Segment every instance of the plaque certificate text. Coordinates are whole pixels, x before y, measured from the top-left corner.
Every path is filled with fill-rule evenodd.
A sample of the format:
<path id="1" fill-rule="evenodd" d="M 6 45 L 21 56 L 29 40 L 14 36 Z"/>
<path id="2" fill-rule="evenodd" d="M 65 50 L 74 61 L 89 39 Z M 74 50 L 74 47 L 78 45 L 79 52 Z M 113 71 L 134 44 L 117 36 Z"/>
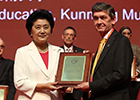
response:
<path id="1" fill-rule="evenodd" d="M 64 61 L 62 74 L 61 81 L 82 81 L 83 79 L 85 67 L 86 56 L 65 56 Z"/>

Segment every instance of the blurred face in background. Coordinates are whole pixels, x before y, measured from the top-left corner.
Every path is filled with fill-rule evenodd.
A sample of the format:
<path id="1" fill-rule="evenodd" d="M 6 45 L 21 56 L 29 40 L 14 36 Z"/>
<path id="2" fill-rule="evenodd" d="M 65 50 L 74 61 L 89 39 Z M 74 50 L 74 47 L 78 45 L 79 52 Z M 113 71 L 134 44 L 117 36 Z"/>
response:
<path id="1" fill-rule="evenodd" d="M 73 45 L 74 40 L 76 39 L 75 35 L 74 30 L 70 29 L 66 29 L 63 35 L 62 36 L 62 40 L 63 40 L 65 45 L 68 46 L 66 45 L 70 46 Z"/>
<path id="2" fill-rule="evenodd" d="M 4 47 L 5 47 L 4 43 L 0 38 L 0 57 L 1 57 L 4 51 Z"/>
<path id="3" fill-rule="evenodd" d="M 130 40 L 132 33 L 129 31 L 131 30 L 125 29 L 122 31 L 122 34 L 128 38 Z"/>

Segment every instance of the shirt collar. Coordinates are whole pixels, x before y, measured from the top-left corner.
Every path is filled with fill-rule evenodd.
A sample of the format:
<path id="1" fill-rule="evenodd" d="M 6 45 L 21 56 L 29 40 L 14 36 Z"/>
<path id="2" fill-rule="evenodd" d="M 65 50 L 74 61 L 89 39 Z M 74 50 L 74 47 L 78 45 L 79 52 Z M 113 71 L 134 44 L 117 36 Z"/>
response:
<path id="1" fill-rule="evenodd" d="M 68 47 L 64 45 L 64 48 L 65 50 L 68 49 L 72 50 L 73 48 L 73 44 L 72 46 L 68 48 Z"/>
<path id="2" fill-rule="evenodd" d="M 108 37 L 110 33 L 113 29 L 113 28 L 102 38 L 105 38 L 106 40 L 110 37 Z"/>

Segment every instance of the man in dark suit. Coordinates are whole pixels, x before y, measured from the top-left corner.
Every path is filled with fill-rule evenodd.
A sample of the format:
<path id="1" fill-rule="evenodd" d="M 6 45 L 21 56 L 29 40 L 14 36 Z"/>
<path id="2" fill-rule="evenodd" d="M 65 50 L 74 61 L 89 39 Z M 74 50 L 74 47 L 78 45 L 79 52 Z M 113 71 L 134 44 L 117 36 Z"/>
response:
<path id="1" fill-rule="evenodd" d="M 84 50 L 84 49 L 74 46 L 73 43 L 76 38 L 76 30 L 72 27 L 69 26 L 65 28 L 62 35 L 62 39 L 64 43 L 64 45 L 60 47 L 64 49 L 64 52 L 83 52 Z M 83 97 L 83 92 L 80 90 L 75 90 L 77 89 L 72 90 L 74 89 L 70 87 L 66 90 L 66 94 L 63 96 L 64 100 L 81 100 Z M 68 92 L 72 92 L 73 93 L 68 93 Z"/>
<path id="2" fill-rule="evenodd" d="M 116 31 L 114 28 L 115 23 L 116 21 L 115 12 L 113 7 L 106 3 L 100 2 L 101 3 L 97 3 L 92 7 L 93 19 L 95 29 L 98 31 L 102 39 L 105 39 L 105 42 L 102 47 L 103 49 L 99 57 L 98 55 L 100 50 L 96 51 L 98 52 L 96 53 L 92 63 L 91 74 L 90 82 L 84 82 L 80 84 L 75 87 L 76 89 L 80 89 L 84 91 L 89 93 L 89 100 L 131 100 L 130 88 L 131 80 L 131 64 L 133 59 L 133 55 L 130 42 L 129 43 L 129 39 L 124 36 Z M 96 62 L 97 60 L 97 64 Z"/>
<path id="3" fill-rule="evenodd" d="M 74 41 L 75 39 L 76 41 L 76 34 L 77 34 L 75 29 L 73 27 L 69 26 L 65 28 L 62 35 L 62 39 L 64 43 L 64 45 L 60 47 L 63 48 L 65 52 L 83 52 L 84 49 L 77 47 L 73 45 Z"/>
<path id="4" fill-rule="evenodd" d="M 3 40 L 0 38 L 0 85 L 6 85 L 10 88 L 8 88 L 8 93 L 6 99 L 7 100 L 14 100 L 14 98 L 16 90 L 14 86 L 13 77 L 13 68 L 14 62 L 12 60 L 8 59 L 4 59 L 2 56 L 2 53 L 3 55 L 5 45 Z"/>

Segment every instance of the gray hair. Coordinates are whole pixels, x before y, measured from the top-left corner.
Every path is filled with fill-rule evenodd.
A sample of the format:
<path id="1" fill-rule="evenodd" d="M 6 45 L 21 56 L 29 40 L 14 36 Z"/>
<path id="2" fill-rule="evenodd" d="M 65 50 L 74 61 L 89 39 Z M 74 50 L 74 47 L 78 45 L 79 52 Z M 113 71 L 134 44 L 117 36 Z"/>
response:
<path id="1" fill-rule="evenodd" d="M 74 31 L 74 35 L 76 38 L 76 34 L 77 34 L 75 29 L 73 27 L 69 26 L 67 27 L 63 30 L 63 34 L 65 34 L 65 31 L 68 29 L 72 29 Z"/>

